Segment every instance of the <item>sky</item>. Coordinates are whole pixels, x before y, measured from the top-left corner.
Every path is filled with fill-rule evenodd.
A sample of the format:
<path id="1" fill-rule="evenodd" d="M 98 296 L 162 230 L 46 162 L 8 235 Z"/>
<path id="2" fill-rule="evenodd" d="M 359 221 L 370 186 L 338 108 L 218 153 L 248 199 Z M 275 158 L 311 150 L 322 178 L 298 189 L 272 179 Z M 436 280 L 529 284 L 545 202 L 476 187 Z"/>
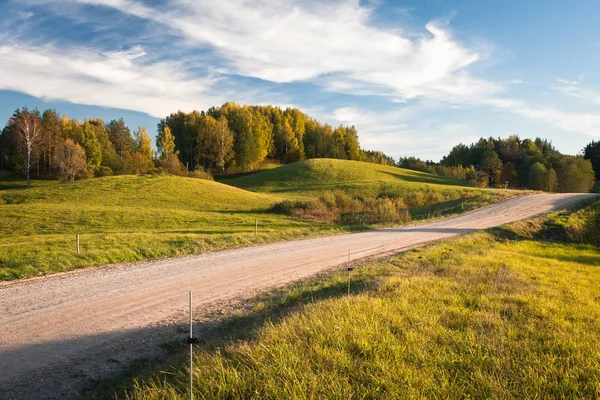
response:
<path id="1" fill-rule="evenodd" d="M 123 117 L 132 130 L 143 124 L 153 134 L 159 120 L 176 111 L 204 110 L 228 102 L 296 107 L 323 123 L 355 125 L 363 148 L 382 151 L 394 158 L 412 156 L 438 161 L 457 143 L 472 143 L 480 137 L 505 137 L 509 135 L 549 138 L 561 153 L 576 154 L 589 142 L 600 139 L 600 2 L 596 0 L 409 0 L 405 1 L 275 0 L 0 0 L 0 118 L 8 119 L 16 107 L 54 108 L 72 118 L 100 117 L 105 120 Z"/>

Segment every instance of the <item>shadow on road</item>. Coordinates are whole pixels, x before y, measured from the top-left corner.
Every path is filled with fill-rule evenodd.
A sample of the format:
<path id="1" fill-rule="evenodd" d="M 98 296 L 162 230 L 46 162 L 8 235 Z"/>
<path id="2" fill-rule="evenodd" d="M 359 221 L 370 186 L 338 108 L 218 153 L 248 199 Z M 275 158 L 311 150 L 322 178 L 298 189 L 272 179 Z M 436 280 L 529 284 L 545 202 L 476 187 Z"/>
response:
<path id="1" fill-rule="evenodd" d="M 16 360 L 12 367 L 20 371 L 17 378 L 9 382 L 0 377 L 0 398 L 37 399 L 65 399 L 74 398 L 97 399 L 115 398 L 115 392 L 122 393 L 132 387 L 134 377 L 140 379 L 167 371 L 173 372 L 173 366 L 184 365 L 189 347 L 186 343 L 189 327 L 185 322 L 188 317 L 182 314 L 179 318 L 181 322 L 147 328 L 87 336 L 57 342 L 37 343 L 18 349 L 6 351 L 0 350 L 0 369 L 9 368 L 1 360 Z M 285 317 L 300 310 L 301 306 L 327 299 L 347 295 L 346 273 L 339 273 L 339 278 L 332 282 L 323 276 L 314 278 L 305 286 L 300 283 L 289 287 L 273 290 L 237 304 L 227 304 L 207 314 L 197 313 L 197 320 L 202 316 L 203 322 L 194 323 L 194 336 L 201 340 L 196 349 L 209 351 L 224 347 L 238 340 L 253 339 L 265 323 L 276 323 Z M 352 279 L 352 295 L 359 294 L 376 286 L 376 279 L 357 276 Z M 50 353 L 58 346 L 65 346 L 71 350 L 60 360 L 46 364 L 42 362 L 45 353 Z"/>

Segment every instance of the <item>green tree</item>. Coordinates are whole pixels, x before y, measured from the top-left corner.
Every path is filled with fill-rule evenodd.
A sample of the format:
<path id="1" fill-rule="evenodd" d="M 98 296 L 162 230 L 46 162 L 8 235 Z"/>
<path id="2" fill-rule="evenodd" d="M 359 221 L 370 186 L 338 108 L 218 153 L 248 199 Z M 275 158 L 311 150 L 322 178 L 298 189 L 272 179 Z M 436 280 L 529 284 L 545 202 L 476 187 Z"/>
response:
<path id="1" fill-rule="evenodd" d="M 557 187 L 558 181 L 558 177 L 556 171 L 552 168 L 548 170 L 548 191 L 551 192 L 555 191 Z"/>
<path id="2" fill-rule="evenodd" d="M 600 181 L 600 141 L 593 141 L 584 147 L 583 151 L 583 155 L 584 159 L 590 160 L 595 173 L 595 179 Z"/>
<path id="3" fill-rule="evenodd" d="M 345 142 L 345 147 L 346 155 L 347 159 L 352 160 L 360 160 L 361 158 L 359 141 L 358 137 L 358 133 L 355 127 L 351 126 L 346 129 Z"/>
<path id="4" fill-rule="evenodd" d="M 516 170 L 514 166 L 511 162 L 509 162 L 503 166 L 500 179 L 501 183 L 505 183 L 508 182 L 508 187 L 514 188 L 516 186 L 517 180 L 517 174 Z"/>
<path id="5" fill-rule="evenodd" d="M 136 148 L 137 152 L 150 160 L 154 159 L 154 150 L 152 146 L 152 141 L 145 127 L 141 126 L 134 133 Z"/>
<path id="6" fill-rule="evenodd" d="M 56 148 L 61 142 L 61 118 L 59 113 L 55 110 L 48 109 L 43 112 L 41 120 L 43 131 L 43 140 L 41 155 L 41 161 L 45 171 L 52 174 L 54 167 L 54 152 Z"/>
<path id="7" fill-rule="evenodd" d="M 135 143 L 130 130 L 125 124 L 123 117 L 118 120 L 111 120 L 106 126 L 106 130 L 109 139 L 113 145 L 118 155 L 122 159 L 135 151 Z"/>
<path id="8" fill-rule="evenodd" d="M 546 167 L 540 162 L 536 162 L 530 169 L 529 178 L 528 188 L 532 190 L 548 190 L 548 171 Z"/>
<path id="9" fill-rule="evenodd" d="M 594 184 L 594 172 L 590 160 L 587 160 L 582 157 L 572 156 L 562 156 L 557 169 L 558 181 L 558 191 L 571 193 L 584 192 L 589 192 Z"/>
<path id="10" fill-rule="evenodd" d="M 175 139 L 171 132 L 171 129 L 166 125 L 156 138 L 157 147 L 160 153 L 160 160 L 168 160 L 173 157 L 178 155 L 178 151 L 176 151 L 175 143 Z"/>
<path id="11" fill-rule="evenodd" d="M 89 121 L 85 121 L 82 127 L 83 135 L 83 147 L 85 151 L 87 158 L 87 165 L 94 170 L 99 168 L 101 164 L 102 160 L 102 150 L 101 145 L 98 138 L 98 130 L 101 129 L 98 125 L 94 123 Z"/>
<path id="12" fill-rule="evenodd" d="M 207 114 L 203 119 L 202 128 L 198 142 L 199 149 L 197 153 L 199 157 L 199 163 L 203 165 L 204 169 L 218 168 L 224 173 L 225 167 L 229 161 L 233 159 L 233 135 L 229 129 L 227 118 L 223 115 L 218 120 Z"/>
<path id="13" fill-rule="evenodd" d="M 489 187 L 495 187 L 499 186 L 501 180 L 501 176 L 503 165 L 496 152 L 492 150 L 488 150 L 484 155 L 481 162 L 481 167 L 487 175 Z"/>

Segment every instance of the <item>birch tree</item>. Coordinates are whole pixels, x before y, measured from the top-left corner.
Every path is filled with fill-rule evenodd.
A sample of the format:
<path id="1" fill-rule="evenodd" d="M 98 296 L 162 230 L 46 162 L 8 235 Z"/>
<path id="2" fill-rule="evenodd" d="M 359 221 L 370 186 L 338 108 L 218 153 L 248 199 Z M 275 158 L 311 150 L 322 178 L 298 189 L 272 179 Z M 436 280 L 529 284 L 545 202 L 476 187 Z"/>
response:
<path id="1" fill-rule="evenodd" d="M 30 187 L 30 170 L 38 156 L 40 148 L 43 142 L 43 128 L 41 122 L 38 117 L 27 110 L 24 110 L 12 117 L 10 121 L 15 145 L 23 160 L 27 178 L 27 186 Z"/>

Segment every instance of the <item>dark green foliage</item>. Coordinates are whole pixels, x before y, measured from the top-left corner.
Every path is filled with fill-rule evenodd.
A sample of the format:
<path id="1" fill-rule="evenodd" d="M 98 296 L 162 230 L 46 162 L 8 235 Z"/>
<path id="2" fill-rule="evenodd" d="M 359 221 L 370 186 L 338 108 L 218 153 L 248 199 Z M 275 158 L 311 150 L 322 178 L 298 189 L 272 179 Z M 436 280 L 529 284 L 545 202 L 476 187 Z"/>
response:
<path id="1" fill-rule="evenodd" d="M 441 166 L 453 168 L 460 167 L 472 167 L 477 170 L 476 178 L 471 178 L 473 184 L 481 186 L 502 187 L 506 184 L 510 187 L 528 188 L 538 190 L 569 192 L 588 192 L 594 184 L 594 172 L 592 168 L 594 160 L 599 158 L 600 143 L 593 142 L 584 149 L 584 157 L 563 155 L 555 149 L 549 141 L 538 138 L 534 140 L 528 139 L 521 140 L 518 136 L 513 135 L 505 139 L 482 138 L 477 142 L 467 146 L 461 143 L 453 148 L 448 155 L 441 160 Z M 414 160 L 403 167 L 421 170 L 425 170 L 424 164 L 429 172 L 443 173 L 431 162 L 425 163 L 419 160 Z"/>
<path id="2" fill-rule="evenodd" d="M 595 178 L 600 181 L 600 141 L 593 141 L 587 145 L 583 150 L 584 155 L 584 159 L 589 159 L 595 172 Z"/>

